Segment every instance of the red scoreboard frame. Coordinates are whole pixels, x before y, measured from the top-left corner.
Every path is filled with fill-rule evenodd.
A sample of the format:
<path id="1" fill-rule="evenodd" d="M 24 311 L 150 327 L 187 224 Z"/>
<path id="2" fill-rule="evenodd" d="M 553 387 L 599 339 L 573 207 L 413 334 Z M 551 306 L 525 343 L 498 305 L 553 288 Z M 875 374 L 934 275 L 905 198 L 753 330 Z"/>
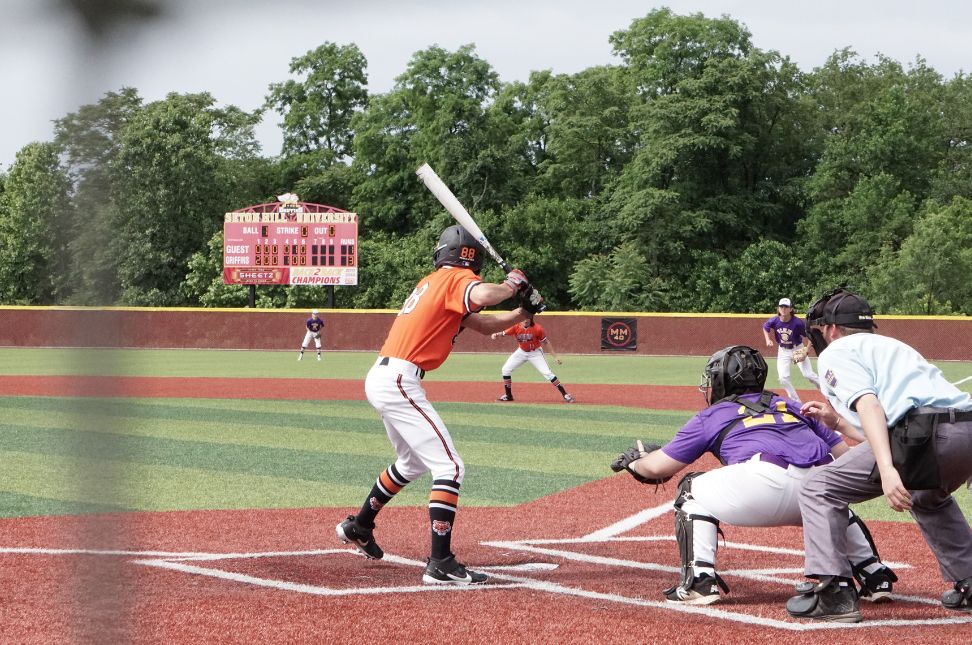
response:
<path id="1" fill-rule="evenodd" d="M 323 205 L 301 202 L 282 202 L 255 206 L 224 214 L 224 284 L 356 285 L 358 276 L 358 214 Z"/>

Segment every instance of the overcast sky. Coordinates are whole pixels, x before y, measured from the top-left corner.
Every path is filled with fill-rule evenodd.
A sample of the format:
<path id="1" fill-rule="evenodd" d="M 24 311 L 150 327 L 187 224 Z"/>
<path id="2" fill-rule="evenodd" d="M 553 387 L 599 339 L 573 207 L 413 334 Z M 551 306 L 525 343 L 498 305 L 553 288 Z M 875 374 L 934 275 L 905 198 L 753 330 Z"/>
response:
<path id="1" fill-rule="evenodd" d="M 728 15 L 746 25 L 757 48 L 778 50 L 807 71 L 822 64 L 833 51 L 849 46 L 870 61 L 877 52 L 908 64 L 919 55 L 947 78 L 972 68 L 972 3 L 965 0 L 703 0 L 634 1 L 524 0 L 161 0 L 163 15 L 148 23 L 118 27 L 95 48 L 63 0 L 0 0 L 0 76 L 4 90 L 0 104 L 0 169 L 7 171 L 17 151 L 29 142 L 51 140 L 53 121 L 124 86 L 135 87 L 146 102 L 162 98 L 169 92 L 210 92 L 218 102 L 252 110 L 261 105 L 270 83 L 287 80 L 290 60 L 327 41 L 339 44 L 356 43 L 368 61 L 369 89 L 373 94 L 388 91 L 415 52 L 436 44 L 450 50 L 472 42 L 479 56 L 490 63 L 503 81 L 526 80 L 532 70 L 551 69 L 556 73 L 573 73 L 594 65 L 616 63 L 607 38 L 656 7 L 667 6 L 678 14 Z M 270 112 L 256 132 L 267 156 L 280 153 L 279 116 Z"/>

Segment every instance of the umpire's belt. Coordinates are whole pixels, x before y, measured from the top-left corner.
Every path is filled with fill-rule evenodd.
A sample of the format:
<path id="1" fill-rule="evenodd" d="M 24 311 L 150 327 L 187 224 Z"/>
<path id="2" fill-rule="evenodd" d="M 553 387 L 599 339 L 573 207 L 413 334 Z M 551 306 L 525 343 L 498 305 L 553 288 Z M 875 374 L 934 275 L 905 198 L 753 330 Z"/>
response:
<path id="1" fill-rule="evenodd" d="M 929 416 L 934 418 L 940 423 L 954 424 L 955 423 L 972 421 L 972 411 L 960 411 L 948 408 L 919 407 L 912 409 L 900 420 L 895 425 L 903 423 L 907 420 L 912 420 L 916 417 L 924 417 Z"/>
<path id="2" fill-rule="evenodd" d="M 792 464 L 781 457 L 780 456 L 766 453 L 759 453 L 759 460 L 764 462 L 771 463 L 785 469 L 794 464 Z M 807 465 L 795 466 L 801 468 L 805 468 L 827 464 L 834 460 L 831 455 L 827 455 L 814 463 Z"/>
<path id="3" fill-rule="evenodd" d="M 425 371 L 409 361 L 391 357 L 381 357 L 378 363 L 379 365 L 392 367 L 400 370 L 404 373 L 413 375 L 420 379 L 424 378 L 425 374 Z"/>

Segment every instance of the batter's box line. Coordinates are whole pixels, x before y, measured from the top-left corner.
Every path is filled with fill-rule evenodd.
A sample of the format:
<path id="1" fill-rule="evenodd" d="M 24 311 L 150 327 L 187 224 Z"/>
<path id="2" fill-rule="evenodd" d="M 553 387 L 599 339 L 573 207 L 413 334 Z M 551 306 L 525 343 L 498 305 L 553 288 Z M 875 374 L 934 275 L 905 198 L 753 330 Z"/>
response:
<path id="1" fill-rule="evenodd" d="M 696 606 L 650 600 L 617 594 L 592 591 L 578 587 L 571 587 L 548 581 L 520 578 L 526 588 L 556 594 L 582 597 L 592 599 L 698 615 L 741 623 L 801 632 L 806 631 L 847 628 L 892 627 L 907 627 L 972 623 L 972 617 L 959 617 L 932 619 L 899 619 L 873 620 L 856 624 L 810 623 L 790 622 L 705 606 Z M 640 562 L 579 553 L 567 550 L 546 549 L 525 544 L 521 541 L 489 541 L 481 544 L 495 548 L 516 550 L 537 554 L 596 564 L 615 566 L 625 566 L 636 569 L 680 573 L 679 568 L 648 562 Z M 780 580 L 761 575 L 757 577 L 734 571 L 734 575 L 775 582 L 785 582 Z M 919 602 L 939 604 L 920 597 Z"/>
<path id="2" fill-rule="evenodd" d="M 214 567 L 207 567 L 185 563 L 189 561 L 193 562 L 264 557 L 288 557 L 314 555 L 346 555 L 362 557 L 357 551 L 348 549 L 331 549 L 303 552 L 232 554 L 224 554 L 211 558 L 205 557 L 142 559 L 131 561 L 135 564 L 180 572 L 188 574 L 205 576 L 221 580 L 292 592 L 323 596 L 347 596 L 429 592 L 494 590 L 524 587 L 524 583 L 512 582 L 505 584 L 471 585 L 420 585 L 337 588 L 265 578 L 226 570 Z M 425 569 L 426 563 L 386 553 L 381 561 Z M 493 577 L 505 578 L 502 574 L 491 573 Z M 239 554 L 242 558 L 233 558 Z"/>

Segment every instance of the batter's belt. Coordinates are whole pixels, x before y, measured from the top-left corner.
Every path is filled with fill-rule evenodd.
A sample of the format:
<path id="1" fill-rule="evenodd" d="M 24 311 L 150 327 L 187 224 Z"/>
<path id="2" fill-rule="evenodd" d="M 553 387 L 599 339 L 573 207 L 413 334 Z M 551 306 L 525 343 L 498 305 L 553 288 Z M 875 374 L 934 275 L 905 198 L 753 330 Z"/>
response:
<path id="1" fill-rule="evenodd" d="M 418 379 L 423 379 L 425 375 L 425 371 L 414 364 L 408 361 L 401 359 L 389 357 L 381 357 L 377 364 L 384 366 L 388 366 L 402 370 L 405 373 L 414 374 Z"/>

